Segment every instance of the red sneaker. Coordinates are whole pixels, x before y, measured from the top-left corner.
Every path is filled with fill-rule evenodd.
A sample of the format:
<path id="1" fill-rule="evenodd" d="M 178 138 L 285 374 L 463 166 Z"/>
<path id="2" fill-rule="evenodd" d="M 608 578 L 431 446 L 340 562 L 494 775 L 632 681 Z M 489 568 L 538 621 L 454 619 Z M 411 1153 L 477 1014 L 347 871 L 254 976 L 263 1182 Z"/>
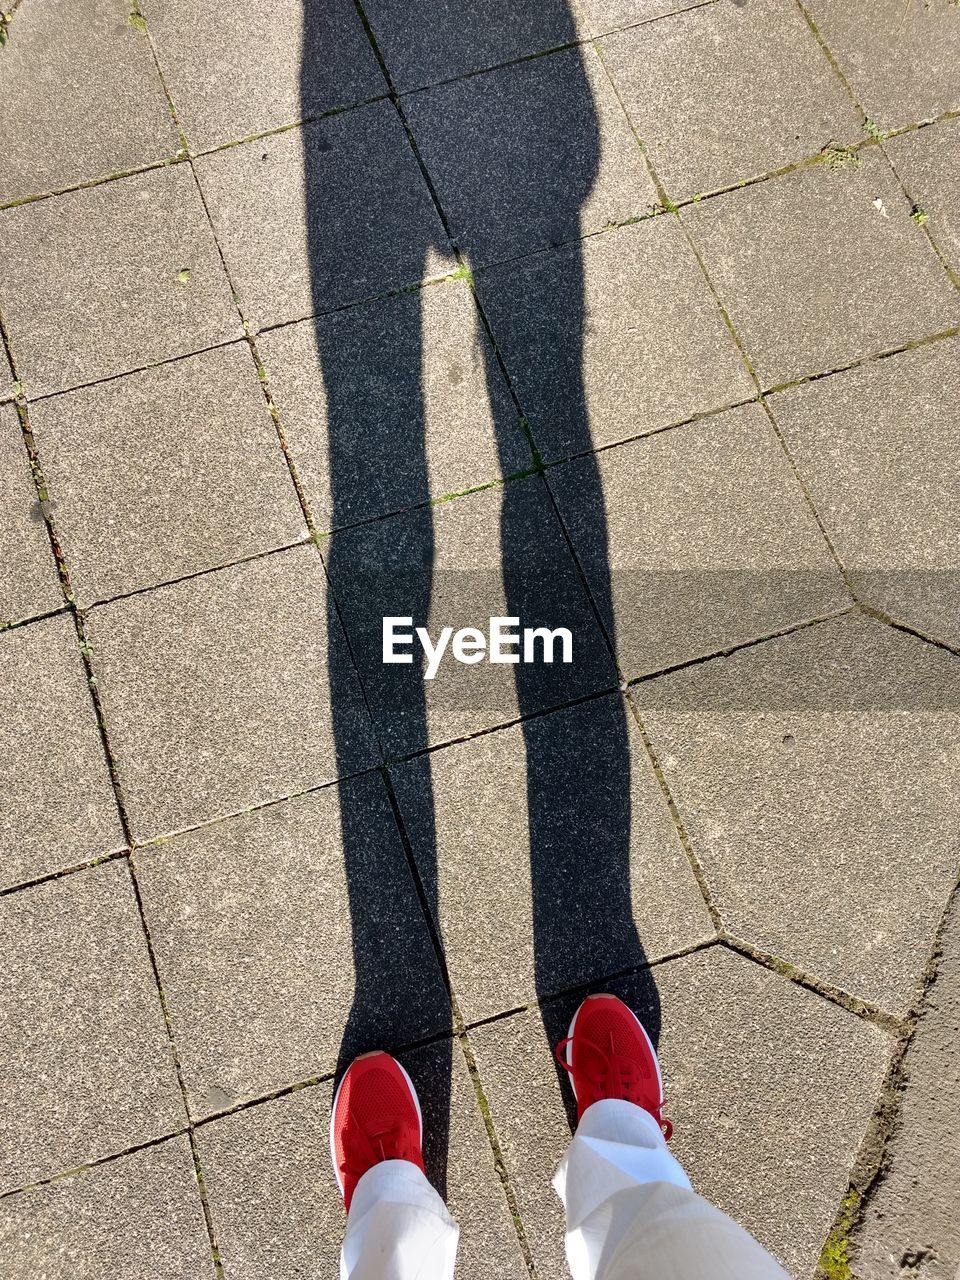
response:
<path id="1" fill-rule="evenodd" d="M 422 1114 L 415 1089 L 405 1068 L 386 1052 L 376 1051 L 359 1056 L 351 1063 L 341 1080 L 334 1097 L 330 1129 L 331 1157 L 337 1182 L 348 1211 L 357 1184 L 364 1173 L 375 1164 L 388 1160 L 408 1160 L 424 1171 L 422 1155 Z"/>
<path id="2" fill-rule="evenodd" d="M 592 1104 L 602 1099 L 618 1099 L 635 1103 L 655 1118 L 668 1141 L 672 1133 L 671 1120 L 660 1117 L 664 1102 L 662 1080 L 656 1052 L 650 1038 L 636 1015 L 618 998 L 609 994 L 591 995 L 581 1003 L 570 1024 L 568 1035 L 556 1048 L 557 1059 L 569 1074 L 578 1108 L 578 1121 Z"/>

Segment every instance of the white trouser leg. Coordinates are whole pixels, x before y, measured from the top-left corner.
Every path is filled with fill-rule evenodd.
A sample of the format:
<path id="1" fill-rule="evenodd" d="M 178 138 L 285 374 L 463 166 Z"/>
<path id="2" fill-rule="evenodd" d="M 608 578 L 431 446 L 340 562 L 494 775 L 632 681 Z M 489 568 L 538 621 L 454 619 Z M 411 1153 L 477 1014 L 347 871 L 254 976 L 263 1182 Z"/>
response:
<path id="1" fill-rule="evenodd" d="M 453 1280 L 459 1230 L 439 1195 L 416 1165 L 406 1160 L 390 1160 L 374 1165 L 359 1180 L 352 1199 L 340 1262 L 341 1280 Z"/>
<path id="2" fill-rule="evenodd" d="M 685 1173 L 668 1149 L 656 1120 L 631 1102 L 602 1100 L 587 1109 L 554 1178 L 554 1186 L 565 1206 L 567 1223 L 566 1253 L 573 1280 L 744 1280 L 789 1280 L 786 1273 L 744 1229 L 693 1191 Z"/>

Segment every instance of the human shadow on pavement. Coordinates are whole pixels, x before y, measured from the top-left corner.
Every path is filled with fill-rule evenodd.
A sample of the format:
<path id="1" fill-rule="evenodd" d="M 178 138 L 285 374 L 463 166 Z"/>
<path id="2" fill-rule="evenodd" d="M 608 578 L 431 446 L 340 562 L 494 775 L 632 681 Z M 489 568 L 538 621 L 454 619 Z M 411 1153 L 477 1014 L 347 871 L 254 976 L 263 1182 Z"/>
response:
<path id="1" fill-rule="evenodd" d="M 551 1044 L 561 1037 L 585 989 L 602 989 L 605 977 L 646 963 L 633 915 L 630 877 L 631 759 L 626 707 L 617 690 L 617 674 L 541 473 L 510 480 L 501 488 L 433 507 L 427 442 L 423 334 L 416 294 L 350 309 L 330 323 L 335 265 L 378 250 L 363 239 L 384 208 L 347 227 L 330 212 L 344 203 L 321 123 L 304 134 L 304 179 L 317 351 L 326 392 L 332 529 L 350 529 L 323 544 L 332 590 L 330 628 L 343 619 L 388 762 L 437 744 L 437 711 L 419 665 L 385 667 L 381 660 L 382 616 L 410 616 L 416 625 L 475 625 L 491 611 L 521 618 L 521 626 L 569 626 L 575 634 L 572 665 L 520 664 L 493 672 L 509 678 L 510 698 L 486 668 L 462 666 L 442 711 L 467 733 L 520 718 L 524 737 L 536 993 Z M 598 173 L 600 149 L 596 111 L 572 17 L 564 0 L 551 0 L 549 45 L 571 48 L 399 98 L 400 140 L 413 164 L 423 161 L 442 210 L 408 229 L 418 253 L 450 255 L 450 238 L 475 275 L 481 306 L 485 308 L 484 264 L 519 253 L 567 246 L 534 258 L 491 299 L 493 344 L 476 318 L 502 475 L 516 474 L 519 440 L 532 473 L 539 469 L 505 385 L 496 328 L 546 334 L 554 397 L 571 424 L 569 453 L 589 455 L 592 445 L 582 372 L 585 317 L 580 212 Z M 416 939 L 424 933 L 423 920 L 400 919 L 385 927 L 382 912 L 368 909 L 381 887 L 370 881 L 360 833 L 367 815 L 352 810 L 356 790 L 340 788 L 357 983 L 337 1073 L 360 1051 L 401 1046 L 451 1027 L 439 976 L 445 960 L 425 965 Z M 430 768 L 420 768 L 416 852 L 408 851 L 438 953 L 445 905 L 440 903 L 444 833 L 437 833 Z M 436 564 L 438 539 L 458 504 L 495 502 L 500 564 Z M 406 47 L 463 47 L 457 7 L 377 1 L 369 16 L 374 39 L 379 21 L 407 24 L 400 34 Z M 331 20 L 328 0 L 306 1 L 302 103 L 323 100 L 317 81 L 329 73 L 316 49 L 315 26 Z M 448 1037 L 429 1080 L 418 1082 L 435 1117 L 448 1111 L 452 1042 Z M 338 757 L 349 757 L 351 691 L 331 666 L 331 695 Z M 656 1042 L 660 1007 L 649 969 L 637 985 L 646 1024 Z M 594 602 L 601 618 L 611 617 L 609 570 L 593 574 Z M 603 511 L 598 470 L 588 462 L 581 470 L 585 501 Z M 503 3 L 496 38 L 512 23 L 530 25 L 532 9 Z M 385 90 L 392 99 L 360 111 L 398 113 L 387 49 Z M 385 494 L 400 475 L 406 515 L 366 522 L 399 509 Z M 545 711 L 605 690 L 613 695 L 552 716 Z M 442 1142 L 430 1175 L 444 1189 Z M 480 48 L 470 71 L 507 59 L 485 56 Z M 470 34 L 483 46 L 480 14 Z M 596 544 L 606 549 L 606 530 L 597 529 Z"/>

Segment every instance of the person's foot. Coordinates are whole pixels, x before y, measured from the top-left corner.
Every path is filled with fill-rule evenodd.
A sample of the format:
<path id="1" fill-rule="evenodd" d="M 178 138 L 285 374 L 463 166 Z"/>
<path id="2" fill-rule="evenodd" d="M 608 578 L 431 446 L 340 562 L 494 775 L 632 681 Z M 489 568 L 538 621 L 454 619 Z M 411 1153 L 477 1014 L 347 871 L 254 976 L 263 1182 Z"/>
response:
<path id="1" fill-rule="evenodd" d="M 422 1113 L 412 1081 L 400 1063 L 385 1052 L 375 1051 L 360 1056 L 351 1063 L 341 1080 L 334 1097 L 330 1128 L 331 1157 L 337 1182 L 348 1211 L 357 1183 L 368 1169 L 386 1160 L 408 1160 L 424 1171 L 422 1155 Z"/>
<path id="2" fill-rule="evenodd" d="M 672 1132 L 672 1123 L 660 1116 L 664 1102 L 661 1074 L 655 1049 L 646 1031 L 632 1010 L 614 995 L 591 995 L 581 1003 L 571 1022 L 567 1037 L 557 1045 L 557 1059 L 569 1074 L 578 1109 L 578 1121 L 592 1104 L 605 1098 L 624 1100 L 639 1106 L 653 1116 L 668 1140 Z"/>

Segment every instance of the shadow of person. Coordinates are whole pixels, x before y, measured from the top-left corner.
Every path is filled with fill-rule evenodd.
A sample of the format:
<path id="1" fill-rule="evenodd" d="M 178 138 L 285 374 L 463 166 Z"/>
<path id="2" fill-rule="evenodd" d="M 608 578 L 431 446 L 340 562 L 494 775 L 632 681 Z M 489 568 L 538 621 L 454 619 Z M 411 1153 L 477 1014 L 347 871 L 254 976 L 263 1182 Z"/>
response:
<path id="1" fill-rule="evenodd" d="M 585 59 L 566 0 L 544 0 L 549 35 L 529 49 L 532 9 L 501 0 L 468 7 L 376 0 L 369 9 L 371 41 L 387 31 L 382 67 L 391 101 L 375 108 L 398 113 L 440 208 L 429 235 L 411 225 L 409 238 L 425 255 L 455 250 L 474 272 L 495 261 L 535 255 L 534 266 L 510 295 L 511 327 L 544 333 L 568 421 L 569 454 L 590 454 L 592 446 L 583 377 L 584 297 L 580 210 L 595 184 L 600 160 L 599 130 Z M 519 663 L 512 669 L 525 746 L 536 991 L 548 1037 L 557 1042 L 584 991 L 604 987 L 604 977 L 645 964 L 630 897 L 631 763 L 628 721 L 610 654 L 604 649 L 605 678 L 586 691 L 615 691 L 572 714 L 541 714 L 584 694 L 577 671 Z M 334 202 L 325 145 L 304 133 L 304 180 L 316 343 L 325 388 L 332 530 L 353 526 L 375 513 L 376 497 L 402 476 L 403 507 L 426 504 L 432 497 L 427 453 L 421 312 L 406 304 L 402 324 L 384 321 L 383 302 L 359 308 L 349 328 L 320 319 L 340 304 L 329 287 L 343 239 L 363 232 L 332 225 L 326 213 Z M 413 1041 L 409 983 L 395 980 L 410 964 L 402 948 L 385 967 L 383 948 L 370 934 L 372 884 L 360 841 L 365 815 L 351 811 L 351 789 L 340 789 L 356 974 L 355 996 L 341 1049 L 338 1075 L 358 1052 Z M 530 550 L 543 544 L 543 520 L 557 521 L 542 475 L 505 483 L 500 496 L 501 571 L 507 613 L 535 626 L 549 613 L 552 625 L 563 625 L 564 601 L 544 602 L 544 586 L 555 578 L 581 582 L 571 562 L 554 575 Z M 384 548 L 376 600 L 367 599 L 369 627 L 375 629 L 376 652 L 356 657 L 369 694 L 383 615 L 410 616 L 426 625 L 437 598 L 432 574 L 437 523 L 426 506 L 406 529 L 405 553 L 417 571 L 397 574 L 390 535 L 369 538 L 365 572 L 377 583 L 376 547 Z M 438 845 L 429 775 L 420 794 L 416 877 L 438 949 L 443 906 L 439 900 Z M 487 379 L 502 473 L 515 472 L 519 406 L 503 395 L 504 374 L 495 343 L 485 342 Z M 486 30 L 499 49 L 521 41 L 520 52 L 559 51 L 441 84 L 444 74 L 418 79 L 408 68 L 422 47 L 432 64 L 445 47 L 472 58 L 470 73 L 510 59 L 485 48 Z M 303 113 L 324 96 L 317 83 L 328 71 L 315 32 L 331 19 L 328 0 L 304 0 Z M 421 671 L 395 667 L 402 681 L 404 755 L 432 745 Z M 430 1057 L 430 1079 L 418 1081 L 435 1120 L 448 1112 L 452 1043 L 447 1037 Z M 348 540 L 334 536 L 324 551 L 334 597 L 355 568 Z M 337 755 L 347 756 L 349 692 L 330 669 Z M 648 969 L 633 985 L 651 1036 L 659 1032 L 659 1005 Z M 594 603 L 601 618 L 611 617 L 609 568 L 593 574 Z M 406 50 L 404 82 L 428 87 L 398 94 L 390 69 L 392 47 Z M 583 466 L 584 497 L 602 513 L 599 476 L 588 460 Z M 432 1178 L 444 1190 L 443 1142 L 435 1143 Z M 399 922 L 393 936 L 400 939 L 423 927 L 422 921 Z M 375 722 L 392 713 L 376 696 L 370 699 Z M 483 274 L 478 278 L 478 327 L 483 333 Z M 572 555 L 558 527 L 557 540 L 568 563 Z M 606 530 L 595 535 L 605 561 Z M 338 626 L 337 605 L 331 602 L 330 627 Z M 380 515 L 399 509 L 385 499 Z M 446 616 L 433 623 L 464 625 Z"/>

